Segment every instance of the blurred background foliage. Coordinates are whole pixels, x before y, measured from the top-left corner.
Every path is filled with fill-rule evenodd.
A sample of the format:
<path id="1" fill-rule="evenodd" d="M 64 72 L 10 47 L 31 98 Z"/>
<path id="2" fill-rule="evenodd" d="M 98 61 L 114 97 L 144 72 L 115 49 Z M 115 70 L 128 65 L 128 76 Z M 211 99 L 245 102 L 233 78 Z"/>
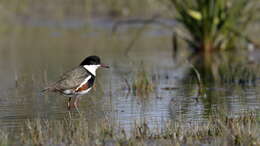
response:
<path id="1" fill-rule="evenodd" d="M 259 19 L 258 13 L 260 8 L 258 0 L 197 0 L 193 1 L 183 0 L 130 0 L 108 0 L 104 1 L 100 0 L 47 0 L 43 1 L 37 0 L 0 0 L 0 32 L 13 31 L 29 22 L 47 23 L 51 20 L 56 22 L 58 26 L 60 21 L 71 19 L 83 19 L 101 17 L 108 17 L 117 20 L 137 18 L 143 19 L 146 18 L 160 18 L 175 19 L 178 23 L 174 28 L 178 37 L 186 41 L 191 48 L 197 51 L 201 51 L 224 50 L 228 48 L 235 48 L 239 46 L 243 43 L 250 43 L 257 44 L 259 41 L 258 37 L 256 38 L 254 34 L 258 34 L 259 28 L 255 25 L 258 23 Z M 16 29 L 12 28 L 14 24 Z"/>
<path id="2" fill-rule="evenodd" d="M 123 0 L 108 0 L 104 1 L 100 0 L 59 0 L 55 1 L 49 0 L 44 1 L 36 0 L 37 1 L 29 0 L 10 0 L 12 1 L 5 0 L 1 0 L 0 5 L 1 3 L 1 9 L 2 13 L 9 15 L 14 15 L 28 17 L 28 16 L 35 17 L 43 17 L 41 18 L 47 17 L 51 18 L 74 17 L 78 17 L 82 16 L 86 17 L 103 16 L 111 16 L 115 17 L 130 16 L 150 16 L 157 13 L 162 12 L 162 10 L 167 8 L 162 4 L 164 3 L 154 0 L 145 0 L 141 1 L 135 0 L 131 1 Z"/>
<path id="3" fill-rule="evenodd" d="M 260 2 L 252 0 L 197 0 L 193 1 L 183 0 L 171 0 L 178 13 L 177 20 L 189 33 L 190 38 L 184 38 L 191 47 L 197 51 L 208 52 L 219 50 L 223 50 L 232 48 L 236 48 L 242 45 L 240 42 L 243 41 L 247 43 L 253 43 L 247 34 L 247 27 L 260 16 L 254 15 L 259 13 L 259 6 L 256 4 Z"/>

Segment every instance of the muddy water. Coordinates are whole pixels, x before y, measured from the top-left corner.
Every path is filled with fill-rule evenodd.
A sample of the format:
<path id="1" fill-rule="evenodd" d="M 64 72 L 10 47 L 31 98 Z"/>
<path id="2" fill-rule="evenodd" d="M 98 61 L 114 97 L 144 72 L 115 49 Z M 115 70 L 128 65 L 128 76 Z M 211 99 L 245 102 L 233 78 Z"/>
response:
<path id="1" fill-rule="evenodd" d="M 0 53 L 0 126 L 5 127 L 15 127 L 27 119 L 36 118 L 54 119 L 75 118 L 79 117 L 75 111 L 69 112 L 66 108 L 66 98 L 60 95 L 52 93 L 41 94 L 41 89 L 49 83 L 58 79 L 59 75 L 78 65 L 86 56 L 94 54 L 101 56 L 103 63 L 110 65 L 111 69 L 100 69 L 97 74 L 96 88 L 88 94 L 82 97 L 80 101 L 80 105 L 79 109 L 82 115 L 87 116 L 90 122 L 94 124 L 109 118 L 119 125 L 129 130 L 136 123 L 143 121 L 147 121 L 149 127 L 158 126 L 163 127 L 164 123 L 169 120 L 181 120 L 189 122 L 194 121 L 204 121 L 212 114 L 220 109 L 225 113 L 230 115 L 234 115 L 248 111 L 256 111 L 260 109 L 259 84 L 243 86 L 230 84 L 225 86 L 206 86 L 207 97 L 198 98 L 197 84 L 194 82 L 184 82 L 183 80 L 191 79 L 189 65 L 183 61 L 174 60 L 172 57 L 171 40 L 171 33 L 167 30 L 157 25 L 151 25 L 145 29 L 142 34 L 129 51 L 127 57 L 125 51 L 140 28 L 140 25 L 127 26 L 123 26 L 115 33 L 111 32 L 114 21 L 107 19 L 95 19 L 86 21 L 64 22 L 64 25 L 58 25 L 54 22 L 44 23 L 22 23 L 18 25 L 12 25 L 10 30 L 1 36 Z M 137 73 L 142 68 L 144 68 L 153 84 L 155 90 L 148 94 L 142 96 L 134 95 L 131 87 Z"/>

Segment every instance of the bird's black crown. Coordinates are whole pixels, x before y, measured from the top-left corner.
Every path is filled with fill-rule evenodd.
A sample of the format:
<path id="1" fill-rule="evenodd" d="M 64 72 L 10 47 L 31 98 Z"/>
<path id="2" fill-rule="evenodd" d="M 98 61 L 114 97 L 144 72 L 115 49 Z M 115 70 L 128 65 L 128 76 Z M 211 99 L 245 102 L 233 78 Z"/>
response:
<path id="1" fill-rule="evenodd" d="M 99 57 L 97 56 L 89 56 L 83 60 L 80 64 L 80 66 L 87 65 L 97 65 L 101 64 L 101 61 Z"/>

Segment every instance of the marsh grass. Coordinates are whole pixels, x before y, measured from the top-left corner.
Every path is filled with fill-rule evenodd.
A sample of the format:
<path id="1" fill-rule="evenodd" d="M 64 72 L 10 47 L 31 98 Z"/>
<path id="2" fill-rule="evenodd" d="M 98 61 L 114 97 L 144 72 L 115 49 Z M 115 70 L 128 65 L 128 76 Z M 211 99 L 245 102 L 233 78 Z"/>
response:
<path id="1" fill-rule="evenodd" d="M 259 80 L 260 74 L 260 69 L 259 65 L 252 65 L 254 66 L 249 65 L 245 66 L 238 63 L 236 64 L 223 64 L 219 71 L 219 75 L 221 79 L 222 83 L 232 83 L 242 85 L 256 85 Z M 241 67 L 242 66 L 244 67 Z"/>
<path id="2" fill-rule="evenodd" d="M 242 53 L 237 53 L 232 52 L 228 53 L 216 53 L 209 58 L 205 58 L 204 56 L 199 55 L 194 58 L 191 62 L 195 69 L 191 66 L 190 69 L 190 74 L 189 74 L 192 78 L 193 84 L 195 80 L 199 83 L 202 83 L 204 87 L 209 86 L 213 84 L 220 85 L 228 84 L 243 85 L 250 85 L 254 86 L 258 84 L 259 83 L 260 71 L 260 66 L 247 61 L 245 57 Z M 194 74 L 195 70 L 199 73 Z M 200 78 L 200 81 L 197 79 Z"/>
<path id="3" fill-rule="evenodd" d="M 144 95 L 147 95 L 154 90 L 154 85 L 150 77 L 148 72 L 147 72 L 142 64 L 141 65 L 141 66 L 137 71 L 135 74 L 132 85 L 133 92 L 134 94 L 142 97 L 147 97 Z"/>
<path id="4" fill-rule="evenodd" d="M 198 96 L 202 96 L 202 97 L 206 96 L 205 90 L 203 82 L 201 78 L 201 76 L 198 70 L 195 66 L 190 63 L 189 63 L 191 67 L 191 68 L 194 72 L 197 82 L 198 86 Z"/>
<path id="5" fill-rule="evenodd" d="M 260 145 L 260 121 L 258 121 L 255 114 L 250 112 L 240 116 L 236 117 L 220 116 L 210 117 L 208 122 L 202 123 L 191 122 L 187 123 L 181 122 L 166 122 L 165 128 L 157 128 L 157 130 L 150 128 L 146 122 L 135 124 L 134 129 L 128 134 L 126 134 L 125 130 L 120 128 L 114 123 L 108 120 L 105 120 L 95 126 L 90 126 L 86 118 L 82 117 L 78 119 L 50 120 L 36 119 L 26 121 L 23 125 L 14 132 L 5 129 L 1 129 L 0 134 L 0 145 L 9 145 L 13 144 L 22 145 L 104 145 L 108 144 L 115 145 L 148 145 L 152 143 L 156 144 L 158 142 L 165 145 L 180 144 L 208 144 L 241 145 Z"/>

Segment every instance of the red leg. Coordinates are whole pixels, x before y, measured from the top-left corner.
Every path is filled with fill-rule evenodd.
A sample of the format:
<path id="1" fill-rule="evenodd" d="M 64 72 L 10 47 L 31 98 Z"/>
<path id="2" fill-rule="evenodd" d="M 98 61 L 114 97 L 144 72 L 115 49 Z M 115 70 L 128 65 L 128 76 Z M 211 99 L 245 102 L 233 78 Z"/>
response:
<path id="1" fill-rule="evenodd" d="M 79 113 L 80 113 L 78 109 L 78 103 L 79 97 L 75 97 L 74 103 L 73 103 L 75 108 L 78 112 Z"/>
<path id="2" fill-rule="evenodd" d="M 71 108 L 71 103 L 70 103 L 72 98 L 70 96 L 69 99 L 67 103 L 67 107 L 69 111 Z"/>

